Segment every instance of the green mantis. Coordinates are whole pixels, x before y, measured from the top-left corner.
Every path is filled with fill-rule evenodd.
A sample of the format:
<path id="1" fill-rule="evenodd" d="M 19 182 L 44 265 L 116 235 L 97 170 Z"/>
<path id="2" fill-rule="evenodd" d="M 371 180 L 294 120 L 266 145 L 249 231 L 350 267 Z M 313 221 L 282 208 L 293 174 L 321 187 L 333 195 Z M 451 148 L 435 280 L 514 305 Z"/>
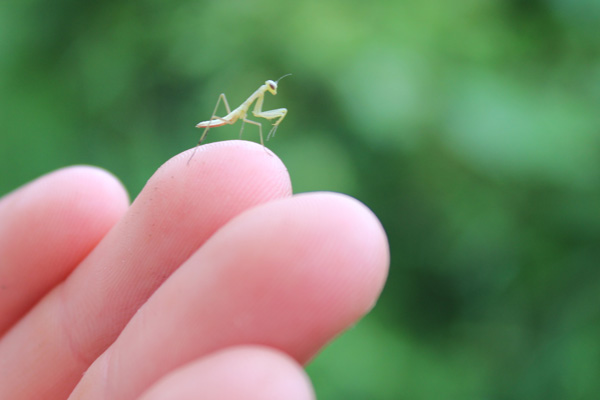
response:
<path id="1" fill-rule="evenodd" d="M 262 118 L 269 120 L 276 120 L 268 134 L 267 141 L 274 135 L 280 123 L 285 117 L 288 109 L 284 108 L 264 111 L 262 109 L 265 93 L 269 92 L 273 95 L 277 95 L 278 82 L 285 77 L 292 74 L 287 74 L 274 81 L 269 79 L 262 85 L 239 106 L 232 111 L 229 106 L 228 102 L 224 93 L 219 96 L 211 118 L 207 121 L 200 122 L 195 126 L 198 128 L 205 128 L 197 146 L 191 156 L 190 160 L 194 155 L 197 148 L 203 141 L 207 134 L 209 129 L 226 125 L 232 125 L 240 119 L 242 120 L 242 126 L 240 132 L 241 137 L 245 123 L 250 123 L 259 127 L 260 142 L 264 146 L 262 130 L 262 124 L 247 118 L 248 111 L 252 103 L 256 102 L 252 113 L 255 117 Z M 227 115 L 220 117 L 216 116 L 217 109 L 222 100 L 227 110 Z"/>

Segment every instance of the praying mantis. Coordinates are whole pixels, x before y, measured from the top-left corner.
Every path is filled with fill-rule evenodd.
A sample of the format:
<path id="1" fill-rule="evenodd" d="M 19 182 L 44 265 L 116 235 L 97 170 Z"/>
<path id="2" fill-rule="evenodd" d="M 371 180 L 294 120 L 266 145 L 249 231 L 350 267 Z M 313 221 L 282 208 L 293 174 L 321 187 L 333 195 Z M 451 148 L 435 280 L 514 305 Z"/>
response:
<path id="1" fill-rule="evenodd" d="M 263 111 L 262 108 L 266 91 L 276 96 L 279 81 L 290 74 L 286 74 L 275 81 L 269 79 L 262 85 L 238 107 L 232 111 L 229 106 L 228 102 L 224 93 L 221 93 L 218 99 L 211 118 L 207 121 L 202 121 L 195 126 L 198 128 L 205 128 L 197 145 L 188 161 L 188 165 L 196 151 L 208 133 L 209 129 L 226 125 L 231 125 L 241 118 L 242 124 L 240 131 L 241 138 L 245 122 L 259 126 L 260 141 L 264 148 L 264 143 L 262 131 L 262 124 L 247 118 L 248 111 L 251 105 L 256 101 L 252 114 L 256 117 L 269 120 L 276 119 L 267 137 L 267 141 L 274 135 L 280 123 L 285 117 L 287 113 L 287 109 L 285 108 Z M 220 103 L 222 99 L 228 113 L 223 117 L 218 117 L 215 115 Z"/>

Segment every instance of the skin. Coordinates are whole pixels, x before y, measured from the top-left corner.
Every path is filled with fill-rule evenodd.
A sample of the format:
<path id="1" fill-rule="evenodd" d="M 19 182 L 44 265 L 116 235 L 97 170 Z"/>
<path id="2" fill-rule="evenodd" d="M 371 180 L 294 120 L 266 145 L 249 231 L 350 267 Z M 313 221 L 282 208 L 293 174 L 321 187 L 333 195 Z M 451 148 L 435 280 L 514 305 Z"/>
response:
<path id="1" fill-rule="evenodd" d="M 279 159 L 252 142 L 230 141 L 201 146 L 188 166 L 189 150 L 168 161 L 154 174 L 131 206 L 124 189 L 112 175 L 93 167 L 72 167 L 51 172 L 0 199 L 0 398 L 16 400 L 33 399 L 251 399 L 313 400 L 314 394 L 302 366 L 339 333 L 355 323 L 373 307 L 385 281 L 389 260 L 387 238 L 377 218 L 360 202 L 338 193 L 312 193 L 292 196 L 288 171 Z"/>

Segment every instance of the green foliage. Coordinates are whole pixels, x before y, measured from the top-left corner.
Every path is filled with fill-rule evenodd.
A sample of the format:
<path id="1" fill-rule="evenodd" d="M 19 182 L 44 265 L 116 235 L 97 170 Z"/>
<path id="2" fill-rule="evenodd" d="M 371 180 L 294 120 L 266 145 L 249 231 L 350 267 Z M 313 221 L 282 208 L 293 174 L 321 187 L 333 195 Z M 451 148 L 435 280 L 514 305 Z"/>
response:
<path id="1" fill-rule="evenodd" d="M 299 2 L 155 0 L 78 2 L 74 1 L 6 0 L 0 3 L 0 165 L 3 171 L 0 187 L 1 194 L 47 171 L 75 163 L 96 164 L 116 173 L 135 196 L 154 169 L 173 155 L 195 145 L 200 133 L 193 124 L 209 118 L 218 94 L 224 91 L 233 105 L 242 101 L 265 80 L 294 73 L 280 83 L 278 97 L 266 96 L 265 108 L 287 107 L 290 113 L 268 145 L 287 163 L 297 191 L 332 190 L 346 192 L 365 202 L 381 219 L 390 237 L 392 262 L 389 281 L 374 314 L 327 349 L 309 368 L 321 399 L 576 399 L 597 397 L 600 344 L 600 111 L 600 2 L 592 0 L 484 1 L 370 1 L 308 0 Z M 238 126 L 210 131 L 209 142 L 237 137 Z M 255 141 L 258 135 L 248 125 L 244 138 Z"/>

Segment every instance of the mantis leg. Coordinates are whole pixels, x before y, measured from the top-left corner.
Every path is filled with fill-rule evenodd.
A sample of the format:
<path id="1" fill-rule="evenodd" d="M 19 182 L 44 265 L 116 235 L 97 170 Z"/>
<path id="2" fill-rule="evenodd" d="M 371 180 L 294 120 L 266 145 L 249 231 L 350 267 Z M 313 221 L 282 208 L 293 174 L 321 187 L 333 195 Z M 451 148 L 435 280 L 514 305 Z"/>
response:
<path id="1" fill-rule="evenodd" d="M 253 113 L 257 117 L 264 118 L 269 120 L 273 119 L 277 119 L 273 125 L 267 137 L 267 141 L 274 135 L 276 131 L 278 126 L 285 117 L 287 113 L 287 109 L 283 108 L 271 110 L 264 111 L 255 109 Z"/>
<path id="2" fill-rule="evenodd" d="M 231 112 L 228 102 L 224 93 L 222 93 L 219 97 L 216 104 L 211 117 L 208 124 L 205 129 L 198 143 L 194 149 L 187 163 L 189 165 L 190 162 L 198 148 L 201 144 L 204 139 L 210 128 L 210 122 L 211 122 L 217 119 L 223 119 L 219 117 L 216 117 L 216 113 L 221 100 L 223 100 L 227 111 L 228 116 Z"/>
<path id="3" fill-rule="evenodd" d="M 262 111 L 262 107 L 264 99 L 264 95 L 257 97 L 257 99 L 254 108 L 252 112 L 255 117 L 262 118 L 270 120 L 273 119 L 277 119 L 269 133 L 267 139 L 268 140 L 273 136 L 278 126 L 287 114 L 287 109 L 283 108 L 277 109 L 272 110 Z"/>
<path id="4" fill-rule="evenodd" d="M 226 107 L 227 115 L 231 113 L 231 110 L 227 101 L 226 97 L 224 93 L 222 93 L 219 97 L 212 114 L 211 119 L 210 117 L 209 123 L 217 119 L 222 119 L 221 117 L 217 117 L 216 114 L 219 104 L 222 99 Z M 204 139 L 210 128 L 210 123 L 205 129 L 198 143 L 198 147 L 201 144 Z"/>
<path id="5" fill-rule="evenodd" d="M 254 121 L 244 118 L 243 121 L 243 123 L 250 123 L 258 126 L 259 128 L 259 132 L 261 144 L 264 148 L 264 144 L 262 130 L 262 124 L 261 124 L 258 122 Z M 240 134 L 241 136 L 241 131 Z"/>
<path id="6" fill-rule="evenodd" d="M 242 138 L 242 134 L 244 129 L 244 126 L 246 121 L 245 117 L 242 121 L 241 127 L 239 135 L 239 139 L 241 139 Z"/>

